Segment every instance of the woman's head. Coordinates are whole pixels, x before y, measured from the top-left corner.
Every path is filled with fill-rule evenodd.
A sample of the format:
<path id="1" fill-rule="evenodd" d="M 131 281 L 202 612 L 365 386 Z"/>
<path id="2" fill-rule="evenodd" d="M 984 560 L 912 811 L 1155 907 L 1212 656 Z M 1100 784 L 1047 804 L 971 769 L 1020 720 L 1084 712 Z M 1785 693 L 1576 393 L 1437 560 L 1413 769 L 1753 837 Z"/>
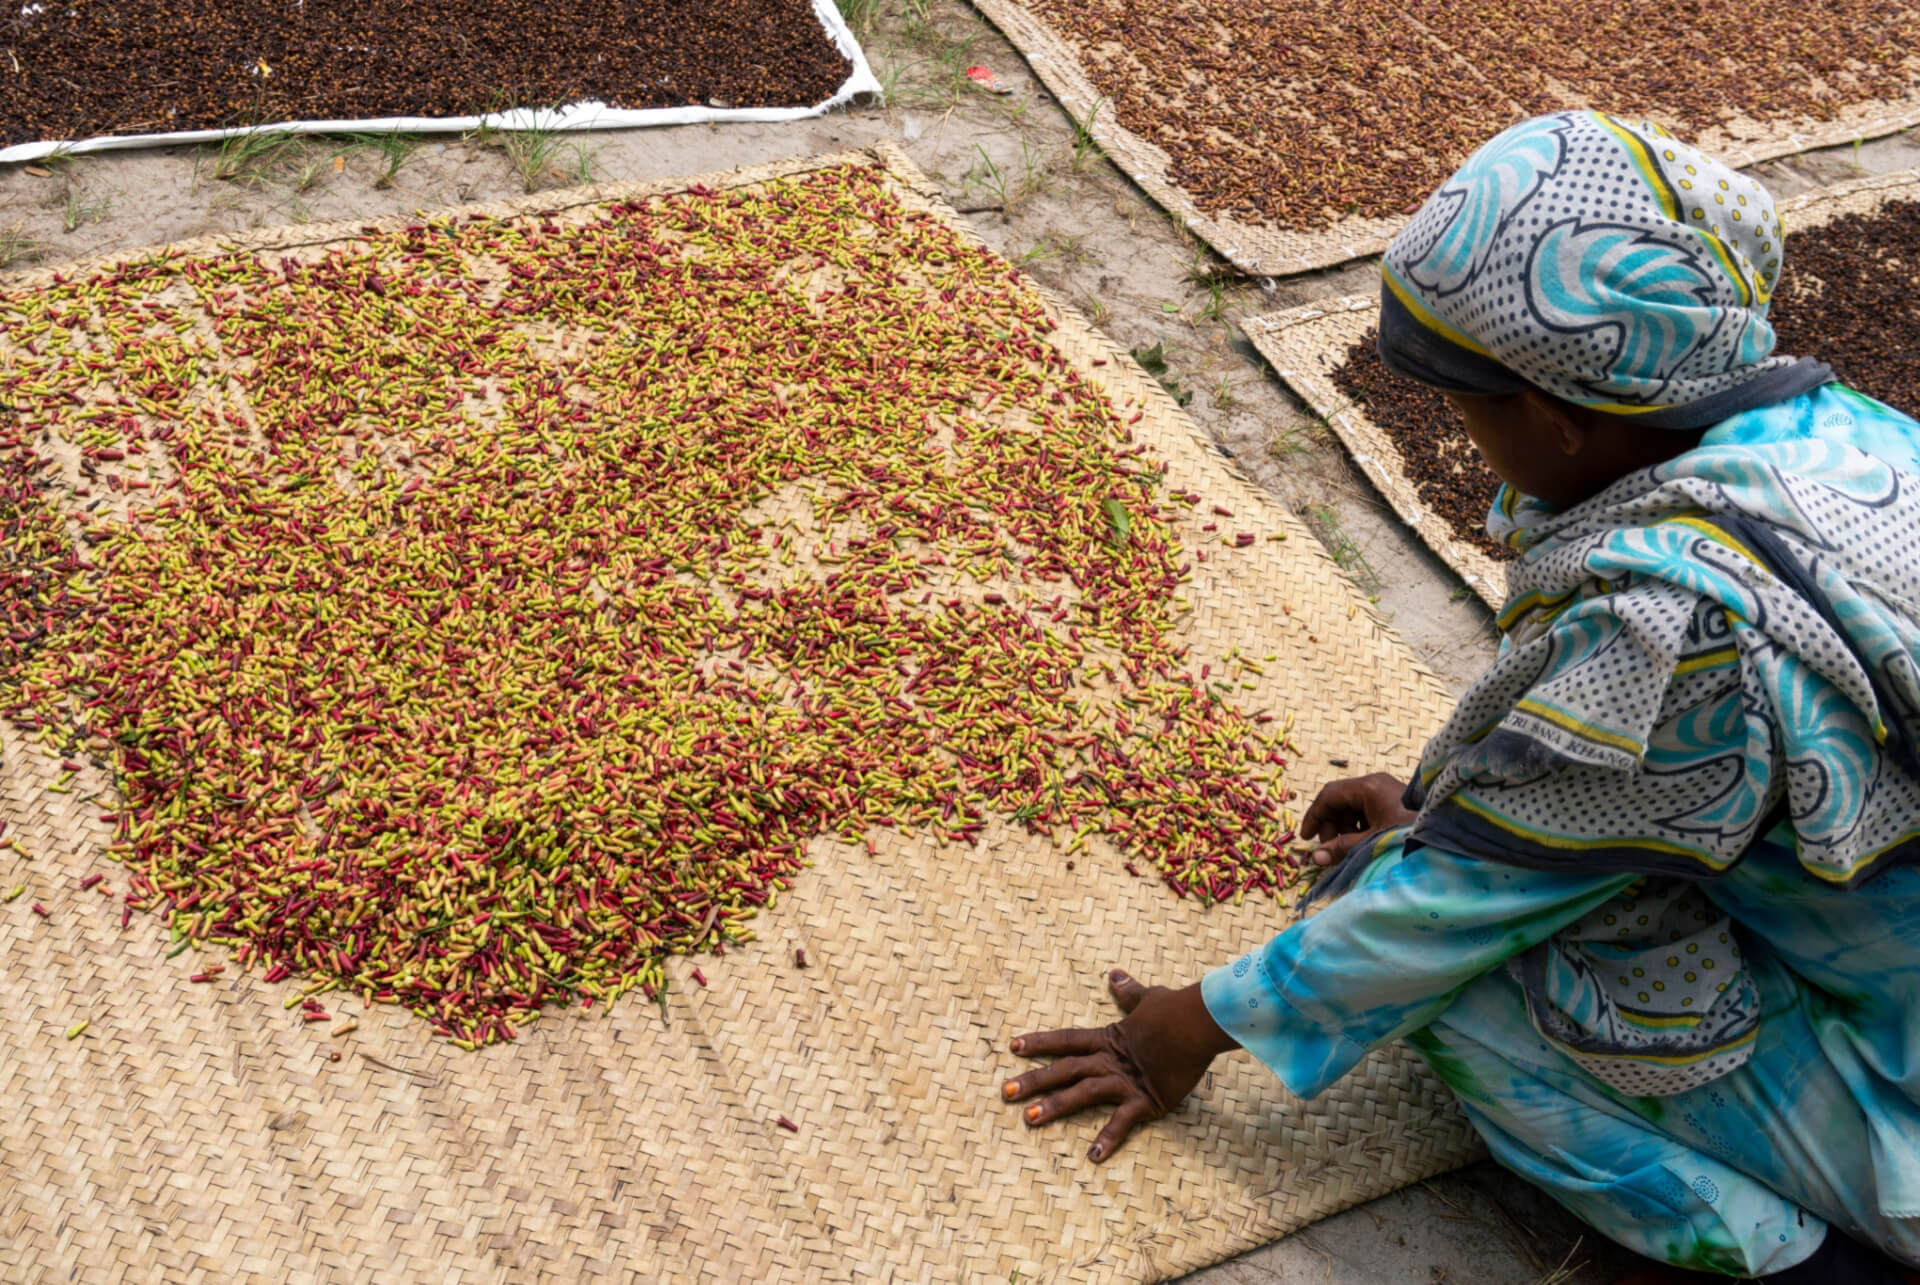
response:
<path id="1" fill-rule="evenodd" d="M 1799 394 L 1830 377 L 1822 365 L 1773 355 L 1774 337 L 1766 313 L 1782 260 L 1782 230 L 1765 189 L 1659 130 L 1591 112 L 1567 112 L 1526 121 L 1491 140 L 1429 199 L 1384 256 L 1380 351 L 1388 366 L 1452 395 L 1468 418 L 1471 433 L 1492 466 L 1514 487 L 1556 505 L 1575 502 L 1627 472 L 1690 449 L 1704 429 L 1737 412 Z"/>

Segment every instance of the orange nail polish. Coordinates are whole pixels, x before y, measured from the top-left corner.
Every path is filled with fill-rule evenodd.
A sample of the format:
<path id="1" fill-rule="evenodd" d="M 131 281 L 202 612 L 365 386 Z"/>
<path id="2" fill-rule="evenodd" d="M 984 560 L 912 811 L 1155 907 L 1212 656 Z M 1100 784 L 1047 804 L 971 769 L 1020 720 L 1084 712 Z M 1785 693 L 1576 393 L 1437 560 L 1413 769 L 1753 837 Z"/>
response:
<path id="1" fill-rule="evenodd" d="M 1030 1124 L 1038 1122 L 1041 1114 L 1041 1106 L 1036 1103 L 1027 1108 L 1025 1114 L 1027 1120 Z"/>
<path id="2" fill-rule="evenodd" d="M 1018 1094 L 1018 1085 L 1017 1081 L 1009 1080 L 1003 1086 L 1003 1095 L 1010 1100 L 1014 1099 Z"/>

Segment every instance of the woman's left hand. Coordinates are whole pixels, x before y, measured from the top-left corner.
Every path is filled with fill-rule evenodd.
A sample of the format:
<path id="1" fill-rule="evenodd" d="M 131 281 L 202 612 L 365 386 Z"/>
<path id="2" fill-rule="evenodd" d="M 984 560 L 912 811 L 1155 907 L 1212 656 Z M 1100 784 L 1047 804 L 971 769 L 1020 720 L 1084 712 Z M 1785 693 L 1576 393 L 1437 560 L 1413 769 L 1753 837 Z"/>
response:
<path id="1" fill-rule="evenodd" d="M 1087 1154 L 1098 1163 L 1112 1157 L 1136 1127 L 1172 1112 L 1196 1086 L 1216 1055 L 1239 1046 L 1210 1016 L 1197 983 L 1180 990 L 1144 985 L 1118 969 L 1109 975 L 1110 990 L 1125 1016 L 1104 1028 L 1055 1030 L 1018 1036 L 1010 1042 L 1013 1053 L 1028 1057 L 1054 1057 L 1060 1059 L 1005 1083 L 1001 1092 L 1007 1102 L 1045 1095 L 1024 1110 L 1028 1125 L 1035 1128 L 1096 1105 L 1115 1108 Z"/>
<path id="2" fill-rule="evenodd" d="M 1321 790 L 1299 823 L 1300 836 L 1318 840 L 1311 858 L 1315 866 L 1331 866 L 1344 860 L 1352 851 L 1381 830 L 1414 822 L 1418 816 L 1403 806 L 1404 783 L 1384 773 L 1334 780 Z"/>

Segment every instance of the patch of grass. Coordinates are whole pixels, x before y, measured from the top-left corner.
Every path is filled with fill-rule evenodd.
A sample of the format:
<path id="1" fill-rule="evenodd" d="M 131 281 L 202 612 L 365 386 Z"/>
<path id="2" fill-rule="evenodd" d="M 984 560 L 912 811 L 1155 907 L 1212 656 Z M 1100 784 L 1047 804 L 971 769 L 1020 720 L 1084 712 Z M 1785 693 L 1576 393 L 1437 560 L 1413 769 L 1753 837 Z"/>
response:
<path id="1" fill-rule="evenodd" d="M 256 130 L 222 139 L 218 144 L 212 161 L 210 174 L 213 180 L 255 186 L 266 185 L 287 167 L 291 154 L 300 146 L 297 137 L 285 131 Z"/>
<path id="2" fill-rule="evenodd" d="M 1220 322 L 1225 321 L 1230 305 L 1226 292 L 1226 282 L 1220 278 L 1216 277 L 1206 285 L 1207 300 L 1201 309 L 1201 316 L 1209 321 Z"/>
<path id="3" fill-rule="evenodd" d="M 1282 429 L 1270 447 L 1270 453 L 1279 458 L 1287 458 L 1308 453 L 1316 446 L 1325 443 L 1329 435 L 1331 414 L 1302 422 Z M 1332 413 L 1337 415 L 1344 406 Z"/>
<path id="4" fill-rule="evenodd" d="M 1045 151 L 1035 148 L 1027 135 L 1021 134 L 1021 173 L 1018 200 L 1045 191 L 1049 184 Z"/>
<path id="5" fill-rule="evenodd" d="M 882 11 L 881 0 L 835 0 L 836 7 L 849 28 L 864 41 L 874 32 Z"/>
<path id="6" fill-rule="evenodd" d="M 930 79 L 930 91 L 918 95 L 923 100 L 952 104 L 974 88 L 966 75 L 967 69 L 976 62 L 976 47 L 985 32 L 977 28 L 962 37 L 949 37 L 937 23 L 929 18 L 909 24 L 908 36 L 917 46 L 926 50 L 934 72 Z"/>
<path id="7" fill-rule="evenodd" d="M 996 200 L 1002 210 L 1008 209 L 1008 177 L 1005 171 L 995 163 L 982 144 L 975 144 L 979 159 L 965 177 L 966 188 L 970 190 L 977 184 Z"/>
<path id="8" fill-rule="evenodd" d="M 1087 309 L 1090 320 L 1097 326 L 1103 326 L 1111 317 L 1111 310 L 1105 301 L 1096 296 L 1089 298 Z"/>
<path id="9" fill-rule="evenodd" d="M 569 147 L 572 154 L 566 172 L 567 176 L 571 182 L 577 185 L 587 185 L 596 181 L 600 175 L 597 166 L 597 148 L 592 148 L 584 143 L 576 142 Z"/>
<path id="10" fill-rule="evenodd" d="M 1169 369 L 1163 341 L 1157 341 L 1150 347 L 1139 347 L 1131 350 L 1130 354 L 1146 373 L 1152 376 L 1171 394 L 1178 405 L 1185 407 L 1190 403 L 1194 394 L 1192 390 L 1184 387 Z"/>
<path id="11" fill-rule="evenodd" d="M 502 139 L 501 147 L 514 171 L 520 178 L 525 192 L 532 193 L 540 190 L 543 180 L 557 174 L 564 161 L 564 144 L 554 132 L 546 130 L 520 130 L 506 133 Z"/>
<path id="12" fill-rule="evenodd" d="M 1069 169 L 1076 174 L 1082 173 L 1089 164 L 1105 154 L 1091 132 L 1101 105 L 1096 101 L 1083 116 L 1070 119 L 1074 136 Z"/>
<path id="13" fill-rule="evenodd" d="M 1204 246 L 1196 242 L 1191 244 L 1191 252 L 1181 264 L 1183 280 L 1196 287 L 1210 287 L 1218 284 L 1232 281 L 1236 275 L 1230 266 L 1218 259 Z M 1184 221 L 1178 220 L 1178 215 L 1169 215 L 1177 220 L 1176 226 L 1185 231 Z"/>
<path id="14" fill-rule="evenodd" d="M 897 104 L 900 100 L 900 81 L 905 72 L 918 65 L 918 61 L 905 61 L 891 57 L 883 59 L 870 55 L 870 65 L 881 86 L 883 102 L 889 105 Z"/>
<path id="15" fill-rule="evenodd" d="M 1065 236 L 1048 234 L 1042 236 L 1034 245 L 1017 257 L 1015 261 L 1021 265 L 1057 261 L 1075 265 L 1080 265 L 1098 262 L 1098 256 L 1086 247 L 1084 234 Z"/>
<path id="16" fill-rule="evenodd" d="M 58 212 L 63 233 L 70 234 L 86 224 L 103 221 L 111 215 L 113 201 L 107 195 L 95 196 L 89 193 L 85 177 L 92 159 L 68 153 L 59 153 L 44 159 L 42 163 L 56 181 L 55 189 L 43 204 Z"/>
<path id="17" fill-rule="evenodd" d="M 1048 234 L 1043 240 L 1054 247 L 1059 257 L 1069 264 L 1078 265 L 1098 264 L 1102 261 L 1099 253 L 1089 248 L 1087 244 L 1087 234 L 1068 235 Z"/>
<path id="18" fill-rule="evenodd" d="M 1242 405 L 1241 401 L 1234 389 L 1234 383 L 1230 374 L 1222 371 L 1215 379 L 1209 391 L 1211 400 L 1215 407 L 1222 410 L 1230 410 Z"/>
<path id="19" fill-rule="evenodd" d="M 77 185 L 70 184 L 65 193 L 61 208 L 62 231 L 70 234 L 86 224 L 105 220 L 111 213 L 112 204 L 110 198 L 103 196 L 96 199 L 87 199 Z"/>
<path id="20" fill-rule="evenodd" d="M 316 150 L 303 148 L 289 167 L 286 183 L 297 193 L 306 193 L 321 183 L 326 173 L 332 167 L 332 159 Z"/>
<path id="21" fill-rule="evenodd" d="M 385 134 L 350 134 L 348 152 L 364 150 L 373 153 L 377 159 L 373 187 L 377 190 L 391 189 L 395 184 L 398 172 L 419 145 L 418 139 L 402 135 L 389 133 Z"/>
<path id="22" fill-rule="evenodd" d="M 510 130 L 484 123 L 466 135 L 466 141 L 480 147 L 501 149 L 527 194 L 537 192 L 554 180 L 567 185 L 592 183 L 595 177 L 596 151 L 549 128 Z M 486 115 L 493 115 L 504 108 L 490 108 Z"/>
<path id="23" fill-rule="evenodd" d="M 1383 584 L 1361 548 L 1344 530 L 1337 513 L 1330 507 L 1320 506 L 1308 510 L 1309 521 L 1337 565 L 1369 596 L 1378 596 Z"/>
<path id="24" fill-rule="evenodd" d="M 26 233 L 24 222 L 17 222 L 0 230 L 0 270 L 39 262 L 45 256 L 46 246 Z"/>
<path id="25" fill-rule="evenodd" d="M 983 33 L 976 31 L 962 38 L 945 40 L 933 58 L 943 77 L 943 89 L 950 101 L 956 101 L 965 93 L 974 91 L 973 83 L 967 76 L 967 69 L 976 62 L 976 47 Z"/>

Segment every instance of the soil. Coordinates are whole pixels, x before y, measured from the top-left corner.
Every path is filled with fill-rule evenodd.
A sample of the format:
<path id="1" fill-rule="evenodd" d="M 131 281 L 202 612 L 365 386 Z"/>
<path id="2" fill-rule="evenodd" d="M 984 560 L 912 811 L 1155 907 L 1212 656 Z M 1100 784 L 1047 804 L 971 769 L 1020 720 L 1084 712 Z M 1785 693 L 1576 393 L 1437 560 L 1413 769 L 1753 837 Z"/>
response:
<path id="1" fill-rule="evenodd" d="M 552 107 L 591 99 L 631 109 L 701 104 L 780 107 L 813 105 L 830 97 L 851 71 L 806 0 L 673 0 L 661 5 L 603 4 L 588 0 L 338 0 L 290 6 L 281 0 L 34 0 L 0 23 L 0 43 L 14 74 L 0 74 L 0 144 L 240 126 L 281 121 L 463 116 L 514 107 Z"/>

